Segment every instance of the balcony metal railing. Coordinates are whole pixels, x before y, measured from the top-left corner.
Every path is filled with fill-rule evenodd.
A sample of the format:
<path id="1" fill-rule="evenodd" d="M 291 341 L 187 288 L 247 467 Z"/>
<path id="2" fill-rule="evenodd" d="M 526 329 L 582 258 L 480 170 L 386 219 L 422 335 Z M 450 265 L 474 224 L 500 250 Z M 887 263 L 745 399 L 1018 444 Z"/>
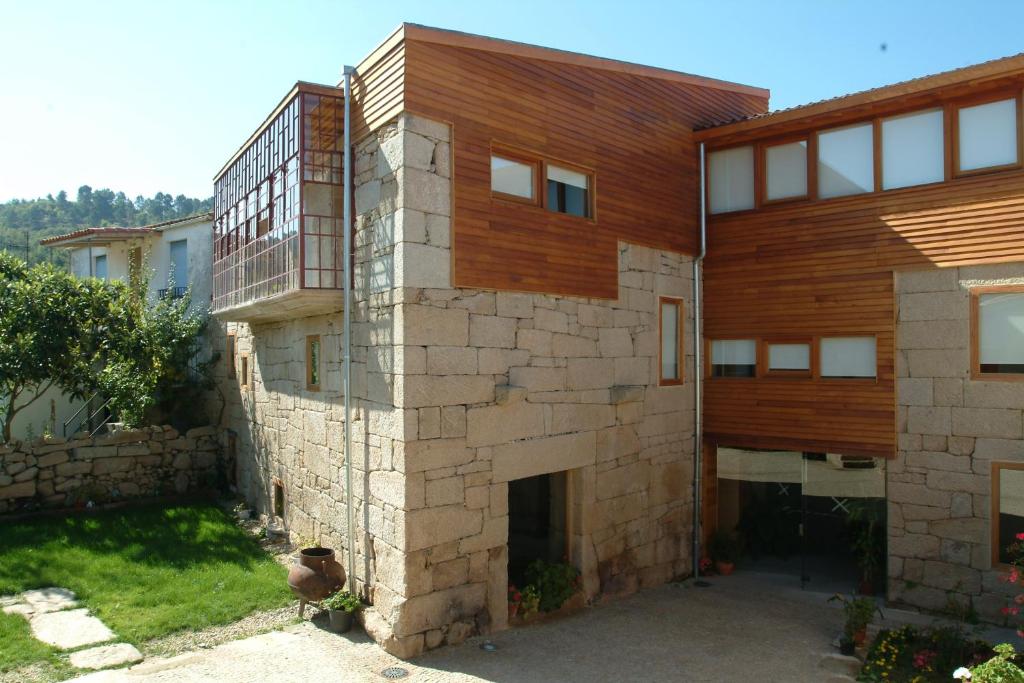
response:
<path id="1" fill-rule="evenodd" d="M 177 287 L 159 289 L 157 293 L 160 300 L 169 298 L 174 299 L 179 299 L 184 297 L 188 287 L 183 286 Z"/>

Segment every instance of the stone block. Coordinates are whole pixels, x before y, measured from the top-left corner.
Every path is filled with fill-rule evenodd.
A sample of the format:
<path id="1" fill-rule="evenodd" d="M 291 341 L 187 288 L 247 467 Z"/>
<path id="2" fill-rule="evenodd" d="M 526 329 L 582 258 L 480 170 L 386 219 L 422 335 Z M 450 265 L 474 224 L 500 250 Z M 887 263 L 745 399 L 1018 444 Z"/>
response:
<path id="1" fill-rule="evenodd" d="M 965 383 L 963 395 L 963 405 L 974 408 L 1020 409 L 1024 409 L 1024 383 L 1000 381 L 991 382 L 979 381 L 969 381 Z"/>
<path id="2" fill-rule="evenodd" d="M 934 381 L 934 404 L 937 406 L 962 406 L 964 401 L 963 394 L 964 380 L 957 378 L 936 378 Z"/>
<path id="3" fill-rule="evenodd" d="M 968 372 L 968 353 L 966 348 L 953 350 L 921 350 L 913 349 L 905 351 L 908 371 L 911 377 L 954 378 L 962 378 Z"/>
<path id="4" fill-rule="evenodd" d="M 959 289 L 958 270 L 955 268 L 940 268 L 920 271 L 902 271 L 897 273 L 896 282 L 896 291 L 901 294 L 921 292 L 953 292 Z"/>
<path id="5" fill-rule="evenodd" d="M 966 321 L 968 317 L 968 298 L 967 293 L 959 289 L 951 291 L 910 293 L 904 294 L 899 297 L 899 321 L 923 321 L 956 320 Z"/>
<path id="6" fill-rule="evenodd" d="M 1024 461 L 1024 441 L 992 438 L 976 438 L 972 457 L 978 460 L 999 460 Z"/>
<path id="7" fill-rule="evenodd" d="M 90 447 L 79 447 L 74 450 L 74 458 L 77 460 L 90 460 L 95 458 L 112 457 L 117 456 L 117 450 L 116 446 L 92 446 Z"/>
<path id="8" fill-rule="evenodd" d="M 910 406 L 917 406 L 930 407 L 934 405 L 933 388 L 933 378 L 901 378 L 897 380 L 897 400 L 899 405 Z"/>
<path id="9" fill-rule="evenodd" d="M 426 508 L 408 511 L 406 515 L 406 550 L 410 551 L 423 549 L 480 534 L 483 524 L 483 516 L 480 510 L 470 510 L 460 505 L 451 505 L 446 507 Z"/>
<path id="10" fill-rule="evenodd" d="M 402 473 L 394 471 L 375 471 L 369 473 L 368 478 L 370 494 L 376 499 L 403 510 L 406 506 L 405 485 L 405 477 Z"/>
<path id="11" fill-rule="evenodd" d="M 31 497 L 35 496 L 36 492 L 36 481 L 24 481 L 0 488 L 0 500 L 8 500 Z"/>
<path id="12" fill-rule="evenodd" d="M 594 463 L 596 455 L 596 432 L 591 432 L 580 433 L 533 439 L 495 446 L 492 455 L 492 469 L 493 481 L 497 483 L 554 472 L 572 469 Z"/>
<path id="13" fill-rule="evenodd" d="M 470 315 L 470 345 L 479 348 L 487 347 L 494 348 L 516 348 L 516 321 L 510 318 L 482 315 Z"/>
<path id="14" fill-rule="evenodd" d="M 404 464 L 406 473 L 429 471 L 468 464 L 475 459 L 475 450 L 466 447 L 464 439 L 454 438 L 450 439 L 437 439 L 405 443 Z"/>
<path id="15" fill-rule="evenodd" d="M 447 309 L 416 304 L 404 304 L 397 307 L 397 319 L 401 335 L 397 341 L 409 345 L 436 346 L 452 346 L 467 347 L 469 340 L 469 312 L 463 309 Z"/>
<path id="16" fill-rule="evenodd" d="M 565 368 L 521 367 L 511 367 L 509 371 L 509 383 L 515 385 L 525 387 L 530 392 L 560 391 L 566 389 L 567 377 L 567 372 Z"/>
<path id="17" fill-rule="evenodd" d="M 646 461 L 637 461 L 639 462 L 596 473 L 596 495 L 598 500 L 604 500 L 621 496 L 631 493 L 647 490 L 650 482 L 650 464 Z"/>
<path id="18" fill-rule="evenodd" d="M 526 388 L 513 385 L 499 385 L 495 387 L 495 402 L 500 406 L 521 402 L 526 400 L 528 393 Z"/>
<path id="19" fill-rule="evenodd" d="M 534 312 L 534 325 L 536 329 L 546 330 L 557 333 L 568 334 L 568 316 L 564 313 L 545 308 L 536 308 Z"/>
<path id="20" fill-rule="evenodd" d="M 930 531 L 935 537 L 977 544 L 983 543 L 987 540 L 989 531 L 987 520 L 973 518 L 960 518 L 934 521 L 930 523 Z"/>
<path id="21" fill-rule="evenodd" d="M 932 561 L 925 561 L 924 566 L 924 576 L 923 581 L 925 585 L 948 591 L 954 591 L 973 594 L 980 592 L 981 584 L 981 576 L 979 572 L 968 567 L 960 566 L 946 562 Z"/>
<path id="22" fill-rule="evenodd" d="M 189 470 L 192 466 L 192 459 L 189 453 L 185 452 L 179 452 L 174 457 L 172 463 L 172 468 L 179 470 Z M 100 464 L 97 461 L 97 466 Z"/>
<path id="23" fill-rule="evenodd" d="M 460 375 L 437 376 L 427 375 L 414 375 L 401 378 L 400 386 L 402 390 L 396 397 L 396 406 L 411 408 L 492 402 L 494 398 L 494 380 L 488 376 Z"/>
<path id="24" fill-rule="evenodd" d="M 134 466 L 134 459 L 130 458 L 116 457 L 114 458 L 103 458 L 97 459 L 93 462 L 92 475 L 100 475 L 121 472 L 129 472 Z"/>
<path id="25" fill-rule="evenodd" d="M 911 433 L 949 436 L 952 432 L 951 408 L 910 406 L 907 410 L 907 431 Z"/>
<path id="26" fill-rule="evenodd" d="M 627 329 L 619 328 L 603 328 L 599 330 L 599 346 L 602 357 L 632 357 L 634 352 L 632 336 Z"/>
<path id="27" fill-rule="evenodd" d="M 570 390 L 579 390 L 609 388 L 615 384 L 615 367 L 613 359 L 595 358 L 569 358 L 567 368 L 567 383 L 566 387 Z M 635 384 L 635 382 L 618 382 L 618 384 Z"/>
<path id="28" fill-rule="evenodd" d="M 578 311 L 578 320 L 580 325 L 591 327 L 611 327 L 615 325 L 614 311 L 607 307 L 594 305 L 580 304 Z"/>
<path id="29" fill-rule="evenodd" d="M 438 346 L 431 346 L 426 349 L 427 357 L 427 373 L 433 375 L 472 375 L 477 373 L 477 349 L 466 347 Z"/>
<path id="30" fill-rule="evenodd" d="M 516 344 L 517 348 L 529 351 L 531 355 L 542 356 L 551 356 L 553 353 L 552 341 L 553 333 L 545 330 L 527 329 L 521 329 L 517 331 Z"/>
<path id="31" fill-rule="evenodd" d="M 901 536 L 890 536 L 888 543 L 889 551 L 891 555 L 907 558 L 930 559 L 936 559 L 939 555 L 939 539 L 933 535 L 908 533 Z"/>
<path id="32" fill-rule="evenodd" d="M 597 357 L 601 355 L 599 351 L 598 343 L 591 339 L 577 335 L 554 333 L 552 340 L 552 354 L 557 357 L 574 358 L 580 358 Z"/>
<path id="33" fill-rule="evenodd" d="M 40 455 L 37 460 L 37 466 L 41 468 L 49 467 L 63 463 L 68 462 L 70 458 L 67 451 L 56 451 L 44 455 Z"/>
<path id="34" fill-rule="evenodd" d="M 510 292 L 497 292 L 496 297 L 496 305 L 497 315 L 505 317 L 520 318 L 532 318 L 534 315 L 533 296 L 529 294 Z"/>
<path id="35" fill-rule="evenodd" d="M 996 408 L 952 408 L 952 434 L 960 436 L 1011 439 L 1021 439 L 1024 426 L 1021 411 Z"/>
<path id="36" fill-rule="evenodd" d="M 394 174 L 399 185 L 399 197 L 400 205 L 404 208 L 416 210 L 431 214 L 450 216 L 451 181 L 434 173 L 410 167 L 403 167 Z"/>
<path id="37" fill-rule="evenodd" d="M 401 615 L 394 627 L 395 636 L 403 636 L 439 628 L 461 620 L 471 620 L 485 605 L 486 585 L 482 583 L 475 583 L 455 587 L 412 598 L 406 601 L 401 608 Z"/>
<path id="38" fill-rule="evenodd" d="M 504 546 L 508 543 L 508 524 L 509 520 L 507 516 L 493 517 L 485 519 L 482 531 L 478 535 L 462 539 L 459 544 L 459 555 L 467 555 Z"/>
<path id="39" fill-rule="evenodd" d="M 437 407 L 427 407 L 418 410 L 418 439 L 432 439 L 441 437 L 441 419 L 440 415 L 441 409 Z"/>
<path id="40" fill-rule="evenodd" d="M 441 436 L 445 439 L 465 436 L 467 432 L 466 411 L 465 406 L 446 406 L 441 409 Z"/>
<path id="41" fill-rule="evenodd" d="M 394 268 L 397 279 L 396 285 L 401 287 L 446 288 L 450 287 L 451 253 L 449 249 L 411 242 L 399 242 L 394 248 Z"/>
<path id="42" fill-rule="evenodd" d="M 474 447 L 502 444 L 521 439 L 525 439 L 545 434 L 544 408 L 540 405 L 524 402 L 468 409 L 467 414 L 467 446 Z"/>
<path id="43" fill-rule="evenodd" d="M 588 404 L 554 404 L 551 409 L 551 419 L 547 430 L 547 434 L 557 434 L 601 429 L 615 424 L 616 416 L 614 407 L 610 405 Z"/>
<path id="44" fill-rule="evenodd" d="M 652 382 L 651 368 L 653 359 L 647 357 L 631 358 L 614 358 L 614 369 L 613 380 L 616 385 L 646 385 Z"/>

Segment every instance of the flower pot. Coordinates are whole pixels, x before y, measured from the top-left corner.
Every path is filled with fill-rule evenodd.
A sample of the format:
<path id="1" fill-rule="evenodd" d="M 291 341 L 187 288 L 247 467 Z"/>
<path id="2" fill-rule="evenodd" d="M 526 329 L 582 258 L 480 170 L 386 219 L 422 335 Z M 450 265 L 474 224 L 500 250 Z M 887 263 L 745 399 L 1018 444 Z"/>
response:
<path id="1" fill-rule="evenodd" d="M 337 610 L 331 609 L 329 612 L 329 631 L 336 633 L 345 633 L 351 630 L 354 618 L 354 613 L 343 610 Z"/>
<path id="2" fill-rule="evenodd" d="M 723 576 L 730 576 L 734 571 L 736 565 L 732 562 L 720 561 L 716 561 L 715 566 L 717 573 Z"/>
<path id="3" fill-rule="evenodd" d="M 865 626 L 854 632 L 853 637 L 853 642 L 856 647 L 860 647 L 864 645 L 867 635 L 867 627 Z"/>
<path id="4" fill-rule="evenodd" d="M 519 606 L 517 603 L 508 603 L 508 615 L 510 621 L 515 618 L 518 612 Z"/>
<path id="5" fill-rule="evenodd" d="M 344 569 L 336 560 L 334 550 L 316 547 L 303 549 L 289 571 L 288 584 L 292 591 L 300 600 L 300 618 L 307 602 L 316 602 L 324 599 L 338 591 L 345 585 L 346 577 Z"/>

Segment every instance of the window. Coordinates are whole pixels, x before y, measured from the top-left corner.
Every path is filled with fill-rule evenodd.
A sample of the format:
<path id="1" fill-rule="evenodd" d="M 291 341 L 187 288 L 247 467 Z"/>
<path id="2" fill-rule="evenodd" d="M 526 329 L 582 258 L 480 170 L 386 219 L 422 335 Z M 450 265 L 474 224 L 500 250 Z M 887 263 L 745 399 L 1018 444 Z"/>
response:
<path id="1" fill-rule="evenodd" d="M 1017 534 L 1024 533 L 1024 463 L 1006 463 L 992 462 L 992 517 L 991 521 L 992 537 L 992 564 L 1010 564 L 1012 559 L 1006 549 L 1016 541 Z"/>
<path id="2" fill-rule="evenodd" d="M 95 278 L 106 281 L 108 277 L 107 260 L 107 255 L 99 255 L 94 257 L 94 267 L 93 274 Z"/>
<path id="3" fill-rule="evenodd" d="M 306 389 L 312 391 L 319 391 L 321 382 L 321 343 L 319 335 L 312 335 L 306 337 Z"/>
<path id="4" fill-rule="evenodd" d="M 546 165 L 547 187 L 547 208 L 553 211 L 583 217 L 590 217 L 589 178 L 586 174 L 552 165 Z"/>
<path id="5" fill-rule="evenodd" d="M 882 189 L 892 189 L 942 181 L 945 176 L 944 135 L 944 122 L 942 110 L 934 110 L 885 119 L 881 124 L 882 148 Z"/>
<path id="6" fill-rule="evenodd" d="M 736 339 L 734 340 L 714 340 L 711 344 L 711 352 L 710 356 L 712 377 L 754 377 L 756 373 L 756 356 L 757 342 L 752 339 Z"/>
<path id="7" fill-rule="evenodd" d="M 835 378 L 875 378 L 877 374 L 876 347 L 876 339 L 872 337 L 834 337 L 820 339 L 820 373 L 822 377 Z"/>
<path id="8" fill-rule="evenodd" d="M 272 512 L 274 516 L 283 519 L 285 514 L 285 497 L 283 481 L 277 477 L 272 477 L 273 497 L 273 508 Z"/>
<path id="9" fill-rule="evenodd" d="M 999 101 L 958 108 L 956 129 L 957 139 L 958 171 L 962 172 L 983 169 L 1016 165 L 1018 161 L 1018 127 L 1017 98 L 1012 98 Z"/>
<path id="10" fill-rule="evenodd" d="M 236 365 L 235 361 L 236 347 L 236 335 L 233 333 L 228 333 L 226 339 L 226 353 L 225 353 L 227 361 L 227 377 L 230 379 L 236 379 Z"/>
<path id="11" fill-rule="evenodd" d="M 710 152 L 707 157 L 710 212 L 714 214 L 754 208 L 754 151 L 752 145 L 725 150 Z"/>
<path id="12" fill-rule="evenodd" d="M 536 164 L 515 160 L 503 156 L 491 155 L 491 188 L 493 193 L 536 202 Z"/>
<path id="13" fill-rule="evenodd" d="M 187 287 L 188 283 L 188 263 L 187 240 L 170 241 L 169 250 L 168 285 L 172 283 L 177 287 Z"/>
<path id="14" fill-rule="evenodd" d="M 660 300 L 660 335 L 661 339 L 660 356 L 660 369 L 659 384 L 664 385 L 680 384 L 683 380 L 683 317 L 682 300 L 663 297 Z"/>
<path id="15" fill-rule="evenodd" d="M 818 194 L 819 198 L 829 198 L 874 191 L 874 142 L 873 125 L 869 123 L 820 132 L 817 139 L 817 172 Z"/>
<path id="16" fill-rule="evenodd" d="M 768 375 L 793 376 L 810 376 L 811 366 L 811 346 L 809 342 L 765 342 L 766 366 Z"/>
<path id="17" fill-rule="evenodd" d="M 971 291 L 972 345 L 972 376 L 1000 379 L 1024 379 L 1024 286 L 1008 286 L 1006 287 L 976 288 Z"/>
<path id="18" fill-rule="evenodd" d="M 803 197 L 808 196 L 807 177 L 807 140 L 765 147 L 765 172 L 766 176 L 765 199 L 769 201 Z"/>
<path id="19" fill-rule="evenodd" d="M 244 388 L 250 388 L 250 378 L 249 374 L 250 370 L 249 365 L 249 355 L 243 352 L 240 356 L 240 386 Z"/>

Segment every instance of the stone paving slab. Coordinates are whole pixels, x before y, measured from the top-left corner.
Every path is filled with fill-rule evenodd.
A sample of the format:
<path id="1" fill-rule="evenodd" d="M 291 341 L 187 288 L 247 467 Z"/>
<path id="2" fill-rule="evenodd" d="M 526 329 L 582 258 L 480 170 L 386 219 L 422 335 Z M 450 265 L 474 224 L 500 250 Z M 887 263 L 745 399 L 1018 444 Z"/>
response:
<path id="1" fill-rule="evenodd" d="M 32 607 L 34 612 L 39 614 L 71 609 L 78 607 L 75 593 L 67 589 L 54 587 L 39 589 L 27 591 L 21 594 L 22 600 Z"/>
<path id="2" fill-rule="evenodd" d="M 115 639 L 115 634 L 97 618 L 89 614 L 87 609 L 82 608 L 34 615 L 29 622 L 34 636 L 43 642 L 65 650 L 106 642 Z"/>
<path id="3" fill-rule="evenodd" d="M 74 652 L 70 656 L 70 662 L 75 668 L 96 670 L 109 668 L 142 661 L 143 655 L 132 645 L 125 643 L 102 646 Z"/>
<path id="4" fill-rule="evenodd" d="M 35 611 L 32 606 L 25 603 L 17 603 L 12 605 L 4 606 L 1 610 L 7 614 L 15 614 L 23 616 L 28 620 Z"/>

